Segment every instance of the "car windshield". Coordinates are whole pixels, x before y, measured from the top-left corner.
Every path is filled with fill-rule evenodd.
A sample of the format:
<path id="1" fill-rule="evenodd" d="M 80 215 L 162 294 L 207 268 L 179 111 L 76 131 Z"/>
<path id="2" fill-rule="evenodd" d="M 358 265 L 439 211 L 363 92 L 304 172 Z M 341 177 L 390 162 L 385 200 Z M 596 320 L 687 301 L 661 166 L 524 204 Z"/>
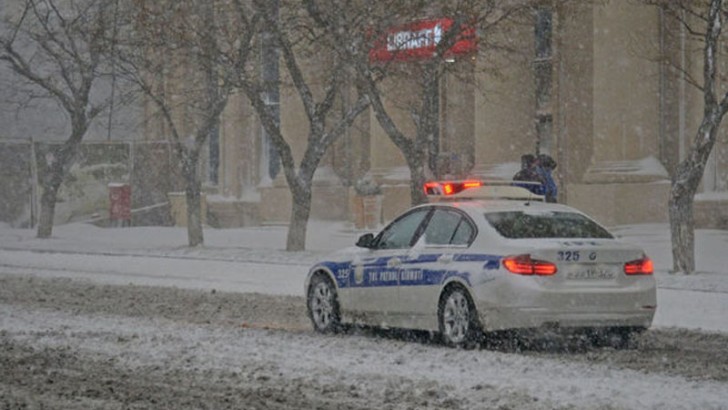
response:
<path id="1" fill-rule="evenodd" d="M 510 239 L 533 238 L 614 238 L 611 234 L 604 228 L 581 214 L 572 212 L 536 212 L 511 211 L 503 212 L 486 213 L 484 218 L 503 236 Z"/>

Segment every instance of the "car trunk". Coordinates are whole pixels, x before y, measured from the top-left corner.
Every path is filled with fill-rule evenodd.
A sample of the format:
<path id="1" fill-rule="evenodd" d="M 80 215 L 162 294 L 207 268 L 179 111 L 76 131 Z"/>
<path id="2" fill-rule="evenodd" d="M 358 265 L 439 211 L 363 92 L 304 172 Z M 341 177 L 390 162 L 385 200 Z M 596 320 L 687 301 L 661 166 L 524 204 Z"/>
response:
<path id="1" fill-rule="evenodd" d="M 598 239 L 576 240 L 552 239 L 545 240 L 541 238 L 530 253 L 532 259 L 555 263 L 558 271 L 552 276 L 543 278 L 540 282 L 544 288 L 575 289 L 583 290 L 591 288 L 595 289 L 627 287 L 634 283 L 635 279 L 642 275 L 633 276 L 625 274 L 624 267 L 627 262 L 640 259 L 644 256 L 642 251 L 636 247 L 611 240 Z"/>

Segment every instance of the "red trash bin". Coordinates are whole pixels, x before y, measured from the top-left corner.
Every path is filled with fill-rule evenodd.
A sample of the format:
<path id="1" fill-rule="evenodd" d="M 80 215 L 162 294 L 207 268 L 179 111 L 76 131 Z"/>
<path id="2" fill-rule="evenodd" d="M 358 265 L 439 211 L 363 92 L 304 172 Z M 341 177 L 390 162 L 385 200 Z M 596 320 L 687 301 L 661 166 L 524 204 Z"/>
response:
<path id="1" fill-rule="evenodd" d="M 110 206 L 109 211 L 109 217 L 111 226 L 131 226 L 131 186 L 127 183 L 108 183 L 109 195 L 109 202 Z"/>

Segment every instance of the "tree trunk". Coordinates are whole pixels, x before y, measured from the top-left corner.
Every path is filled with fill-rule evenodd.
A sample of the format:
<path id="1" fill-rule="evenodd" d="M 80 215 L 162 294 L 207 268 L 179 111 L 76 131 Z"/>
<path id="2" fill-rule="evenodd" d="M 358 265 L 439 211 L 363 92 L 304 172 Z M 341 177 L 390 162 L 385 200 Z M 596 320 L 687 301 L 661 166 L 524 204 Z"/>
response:
<path id="1" fill-rule="evenodd" d="M 718 128 L 723 115 L 714 111 L 705 116 L 695 138 L 695 142 L 685 158 L 678 166 L 672 181 L 669 203 L 669 214 L 671 230 L 673 261 L 673 271 L 688 274 L 694 273 L 695 269 L 694 217 L 693 210 L 694 197 L 704 174 L 704 169 L 715 141 Z"/>
<path id="2" fill-rule="evenodd" d="M 669 214 L 672 240 L 673 272 L 682 272 L 689 274 L 695 271 L 694 245 L 694 226 L 693 203 L 693 195 L 689 195 L 687 191 L 680 186 L 674 185 L 672 189 L 669 204 Z"/>
<path id="3" fill-rule="evenodd" d="M 412 148 L 408 150 L 404 150 L 402 146 L 401 148 L 407 159 L 407 163 L 410 173 L 410 185 L 411 205 L 414 206 L 428 202 L 424 189 L 424 185 L 426 181 L 424 160 L 425 156 L 424 149 L 417 149 L 423 145 L 413 144 Z"/>
<path id="4" fill-rule="evenodd" d="M 197 173 L 197 160 L 189 160 L 189 162 L 184 168 L 184 175 L 186 184 L 185 193 L 186 201 L 187 221 L 188 243 L 190 247 L 201 246 L 204 242 L 201 213 L 201 185 Z"/>
<path id="5" fill-rule="evenodd" d="M 716 140 L 717 131 L 728 108 L 728 94 L 724 94 L 720 102 L 716 98 L 716 70 L 718 50 L 723 18 L 722 0 L 712 0 L 708 5 L 707 25 L 705 36 L 705 42 L 703 71 L 704 85 L 703 83 L 704 116 L 686 158 L 680 162 L 672 180 L 669 204 L 669 211 L 672 239 L 673 271 L 688 274 L 695 272 L 693 201 L 695 194 L 704 174 L 705 167 Z"/>
<path id="6" fill-rule="evenodd" d="M 41 196 L 41 207 L 38 226 L 36 234 L 37 238 L 49 238 L 52 233 L 54 222 L 57 197 L 60 187 L 76 157 L 85 128 L 74 129 L 71 136 L 63 145 L 60 149 L 51 152 L 52 161 L 48 165 L 48 169 L 42 174 L 42 184 L 43 192 Z"/>
<path id="7" fill-rule="evenodd" d="M 311 181 L 306 181 L 304 187 L 298 186 L 291 188 L 293 194 L 292 209 L 290 223 L 288 231 L 286 249 L 288 251 L 300 251 L 305 250 L 306 235 L 307 231 L 307 226 L 310 215 L 312 193 L 311 190 Z"/>
<path id="8" fill-rule="evenodd" d="M 60 184 L 48 183 L 50 184 L 44 184 L 43 188 L 43 192 L 41 196 L 41 205 L 38 228 L 37 229 L 37 238 L 48 238 L 52 235 L 52 231 L 54 223 L 55 208 L 58 190 L 59 190 Z"/>
<path id="9" fill-rule="evenodd" d="M 424 190 L 424 185 L 426 180 L 423 163 L 418 164 L 420 165 L 410 166 L 411 181 L 410 184 L 411 198 L 411 202 L 412 206 L 414 206 L 428 202 L 427 201 L 427 197 Z"/>
<path id="10" fill-rule="evenodd" d="M 204 239 L 201 214 L 201 195 L 199 189 L 194 191 L 189 188 L 186 188 L 187 218 L 188 243 L 190 247 L 198 246 L 204 244 Z"/>

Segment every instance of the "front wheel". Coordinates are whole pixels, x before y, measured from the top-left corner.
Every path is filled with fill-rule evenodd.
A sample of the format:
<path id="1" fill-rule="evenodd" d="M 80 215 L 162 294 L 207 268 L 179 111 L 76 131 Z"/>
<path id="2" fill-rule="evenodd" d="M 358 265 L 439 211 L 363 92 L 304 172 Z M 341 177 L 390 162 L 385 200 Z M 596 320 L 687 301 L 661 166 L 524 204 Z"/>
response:
<path id="1" fill-rule="evenodd" d="M 481 334 L 480 328 L 475 307 L 466 290 L 459 286 L 452 286 L 447 288 L 441 297 L 438 310 L 439 328 L 443 342 L 447 345 L 455 347 L 467 347 L 469 343 L 476 342 Z"/>
<path id="2" fill-rule="evenodd" d="M 612 327 L 595 331 L 592 337 L 592 342 L 595 347 L 610 347 L 616 349 L 629 349 L 634 347 L 638 335 L 647 330 L 643 327 Z"/>
<path id="3" fill-rule="evenodd" d="M 330 333 L 338 331 L 340 327 L 340 317 L 338 301 L 335 287 L 331 281 L 326 277 L 319 274 L 313 277 L 308 291 L 307 300 L 308 313 L 315 330 L 322 333 Z"/>

